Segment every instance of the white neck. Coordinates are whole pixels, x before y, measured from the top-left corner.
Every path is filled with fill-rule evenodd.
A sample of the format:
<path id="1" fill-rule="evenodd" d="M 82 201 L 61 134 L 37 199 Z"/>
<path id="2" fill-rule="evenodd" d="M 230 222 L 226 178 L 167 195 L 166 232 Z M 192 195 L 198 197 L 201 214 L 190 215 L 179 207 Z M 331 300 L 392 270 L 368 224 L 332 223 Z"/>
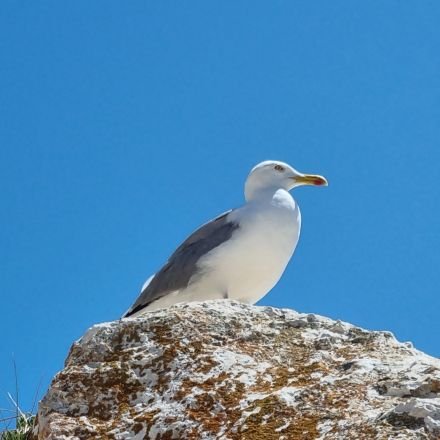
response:
<path id="1" fill-rule="evenodd" d="M 246 202 L 268 199 L 272 199 L 274 195 L 277 191 L 281 189 L 279 185 L 269 186 L 264 187 L 258 186 L 253 185 L 246 182 L 245 189 L 245 198 Z"/>

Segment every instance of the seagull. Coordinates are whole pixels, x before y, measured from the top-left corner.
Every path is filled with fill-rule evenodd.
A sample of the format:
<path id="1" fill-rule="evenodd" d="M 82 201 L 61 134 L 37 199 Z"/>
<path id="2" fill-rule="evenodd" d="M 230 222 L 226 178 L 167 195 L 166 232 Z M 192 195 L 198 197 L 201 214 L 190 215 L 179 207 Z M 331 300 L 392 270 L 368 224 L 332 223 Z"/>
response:
<path id="1" fill-rule="evenodd" d="M 302 174 L 286 163 L 278 161 L 264 161 L 255 166 L 249 174 L 245 183 L 245 204 L 237 209 L 229 210 L 203 225 L 189 236 L 175 251 L 162 268 L 145 282 L 137 299 L 122 318 L 135 317 L 154 310 L 168 307 L 177 303 L 218 299 L 231 299 L 250 304 L 256 303 L 274 287 L 281 277 L 295 249 L 299 239 L 301 223 L 301 215 L 298 205 L 289 193 L 293 188 L 304 185 L 327 186 L 327 180 L 320 175 Z"/>

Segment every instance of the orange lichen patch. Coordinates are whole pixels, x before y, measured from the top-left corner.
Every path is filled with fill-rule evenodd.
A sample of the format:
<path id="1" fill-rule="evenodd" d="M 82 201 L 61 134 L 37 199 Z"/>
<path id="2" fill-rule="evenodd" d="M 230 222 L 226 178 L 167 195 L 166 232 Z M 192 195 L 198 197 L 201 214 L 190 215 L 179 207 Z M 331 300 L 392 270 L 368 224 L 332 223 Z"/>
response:
<path id="1" fill-rule="evenodd" d="M 74 368 L 69 368 L 58 374 L 56 378 L 66 396 L 73 400 L 83 399 L 87 409 L 85 413 L 97 436 L 92 435 L 89 427 L 78 427 L 75 432 L 78 438 L 114 438 L 109 432 L 118 427 L 124 415 L 131 412 L 130 396 L 143 390 L 143 385 L 128 376 L 126 368 L 123 363 L 111 362 L 91 371 Z M 77 406 L 72 406 L 60 420 L 67 420 L 59 424 L 68 423 L 69 418 L 79 416 L 84 410 Z"/>
<path id="2" fill-rule="evenodd" d="M 354 438 L 356 437 L 360 440 L 365 440 L 378 439 L 380 434 L 378 429 L 374 425 L 370 425 L 366 423 L 362 423 L 364 424 L 356 425 L 350 427 L 350 432 L 349 437 Z M 387 438 L 390 439 L 393 432 L 390 432 Z M 383 431 L 382 434 L 383 437 Z"/>
<path id="3" fill-rule="evenodd" d="M 437 380 L 433 379 L 432 381 L 431 379 L 429 386 L 430 384 L 430 391 L 434 393 L 440 393 L 440 380 Z"/>
<path id="4" fill-rule="evenodd" d="M 192 395 L 192 400 L 191 405 L 186 411 L 188 418 L 196 421 L 201 424 L 203 430 L 215 434 L 223 425 L 232 426 L 241 416 L 241 411 L 239 408 L 240 401 L 245 397 L 245 387 L 242 383 L 228 379 L 227 373 L 223 373 L 215 377 L 211 378 L 201 383 L 195 382 L 189 379 L 184 380 L 179 391 L 175 397 L 181 401 L 185 400 L 185 396 Z M 196 387 L 199 391 L 199 393 L 194 394 L 192 389 Z M 222 411 L 217 408 L 224 408 Z"/>
<path id="5" fill-rule="evenodd" d="M 358 355 L 363 351 L 358 347 L 354 348 L 351 346 L 345 346 L 345 345 L 340 347 L 336 347 L 334 351 L 335 355 L 339 358 L 344 359 L 345 362 L 350 361 L 358 357 Z"/>
<path id="6" fill-rule="evenodd" d="M 155 409 L 155 410 L 148 411 L 144 411 L 134 416 L 133 419 L 136 423 L 140 423 L 144 422 L 148 425 L 160 411 L 159 409 Z"/>
<path id="7" fill-rule="evenodd" d="M 288 368 L 284 367 L 275 367 L 266 371 L 273 377 L 272 387 L 274 390 L 289 385 L 297 387 L 301 387 L 310 386 L 318 382 L 318 379 L 312 377 L 312 373 L 319 372 L 325 374 L 329 373 L 330 369 L 325 364 L 317 362 L 309 364 L 300 361 L 296 362 Z"/>
<path id="8" fill-rule="evenodd" d="M 338 415 L 342 418 L 346 418 L 348 408 L 356 401 L 361 402 L 365 400 L 366 396 L 365 386 L 361 385 L 355 386 L 351 386 L 347 384 L 335 382 L 333 387 L 318 386 L 316 389 L 319 394 L 319 398 L 320 404 L 334 414 Z"/>
<path id="9" fill-rule="evenodd" d="M 199 365 L 194 366 L 194 372 L 199 373 L 206 374 L 210 372 L 214 367 L 218 365 L 218 362 L 213 359 L 210 355 L 202 357 L 199 360 Z"/>
<path id="10" fill-rule="evenodd" d="M 315 439 L 320 436 L 317 427 L 319 420 L 318 416 L 306 411 L 298 411 L 282 402 L 275 396 L 271 395 L 263 399 L 255 401 L 245 411 L 255 411 L 258 407 L 259 411 L 254 413 L 247 417 L 241 430 L 239 435 L 231 437 L 235 439 L 251 440 L 256 439 L 265 439 L 272 440 L 279 439 L 282 434 L 288 439 L 295 440 L 310 440 Z"/>

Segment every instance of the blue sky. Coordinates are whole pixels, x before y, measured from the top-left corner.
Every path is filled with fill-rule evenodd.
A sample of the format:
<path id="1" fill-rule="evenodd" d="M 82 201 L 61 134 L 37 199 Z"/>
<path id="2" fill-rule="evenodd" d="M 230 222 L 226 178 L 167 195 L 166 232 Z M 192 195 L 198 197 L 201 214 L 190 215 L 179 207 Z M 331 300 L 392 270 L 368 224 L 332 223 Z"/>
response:
<path id="1" fill-rule="evenodd" d="M 14 392 L 13 354 L 17 362 L 22 404 L 28 410 L 41 377 L 43 390 L 62 365 L 72 342 L 94 323 L 117 319 L 134 300 L 143 282 L 193 229 L 222 211 L 243 203 L 243 183 L 250 168 L 263 159 L 285 160 L 301 171 L 326 175 L 329 188 L 300 188 L 293 192 L 302 209 L 303 225 L 299 246 L 281 281 L 260 303 L 330 316 L 371 329 L 387 329 L 432 355 L 440 356 L 439 184 L 440 140 L 440 3 L 432 1 L 205 2 L 135 1 L 18 2 L 6 1 L 1 4 L 0 29 L 0 179 L 1 193 L 0 230 L 0 280 L 2 303 L 0 359 L 0 407 L 7 407 L 6 391 Z"/>

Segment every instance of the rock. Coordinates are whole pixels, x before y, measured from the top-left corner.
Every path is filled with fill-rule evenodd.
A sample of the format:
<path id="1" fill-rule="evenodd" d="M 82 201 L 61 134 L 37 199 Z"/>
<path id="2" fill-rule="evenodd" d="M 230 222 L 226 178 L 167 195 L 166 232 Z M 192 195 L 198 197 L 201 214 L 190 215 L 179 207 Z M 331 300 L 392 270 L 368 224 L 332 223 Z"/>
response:
<path id="1" fill-rule="evenodd" d="M 64 369 L 54 378 L 46 395 L 40 403 L 33 438 L 54 440 L 73 439 L 258 439 L 440 439 L 440 361 L 418 351 L 408 344 L 397 342 L 391 333 L 367 331 L 349 324 L 314 315 L 300 314 L 291 310 L 251 306 L 229 301 L 212 301 L 176 306 L 150 313 L 144 317 L 96 325 L 71 347 Z"/>

